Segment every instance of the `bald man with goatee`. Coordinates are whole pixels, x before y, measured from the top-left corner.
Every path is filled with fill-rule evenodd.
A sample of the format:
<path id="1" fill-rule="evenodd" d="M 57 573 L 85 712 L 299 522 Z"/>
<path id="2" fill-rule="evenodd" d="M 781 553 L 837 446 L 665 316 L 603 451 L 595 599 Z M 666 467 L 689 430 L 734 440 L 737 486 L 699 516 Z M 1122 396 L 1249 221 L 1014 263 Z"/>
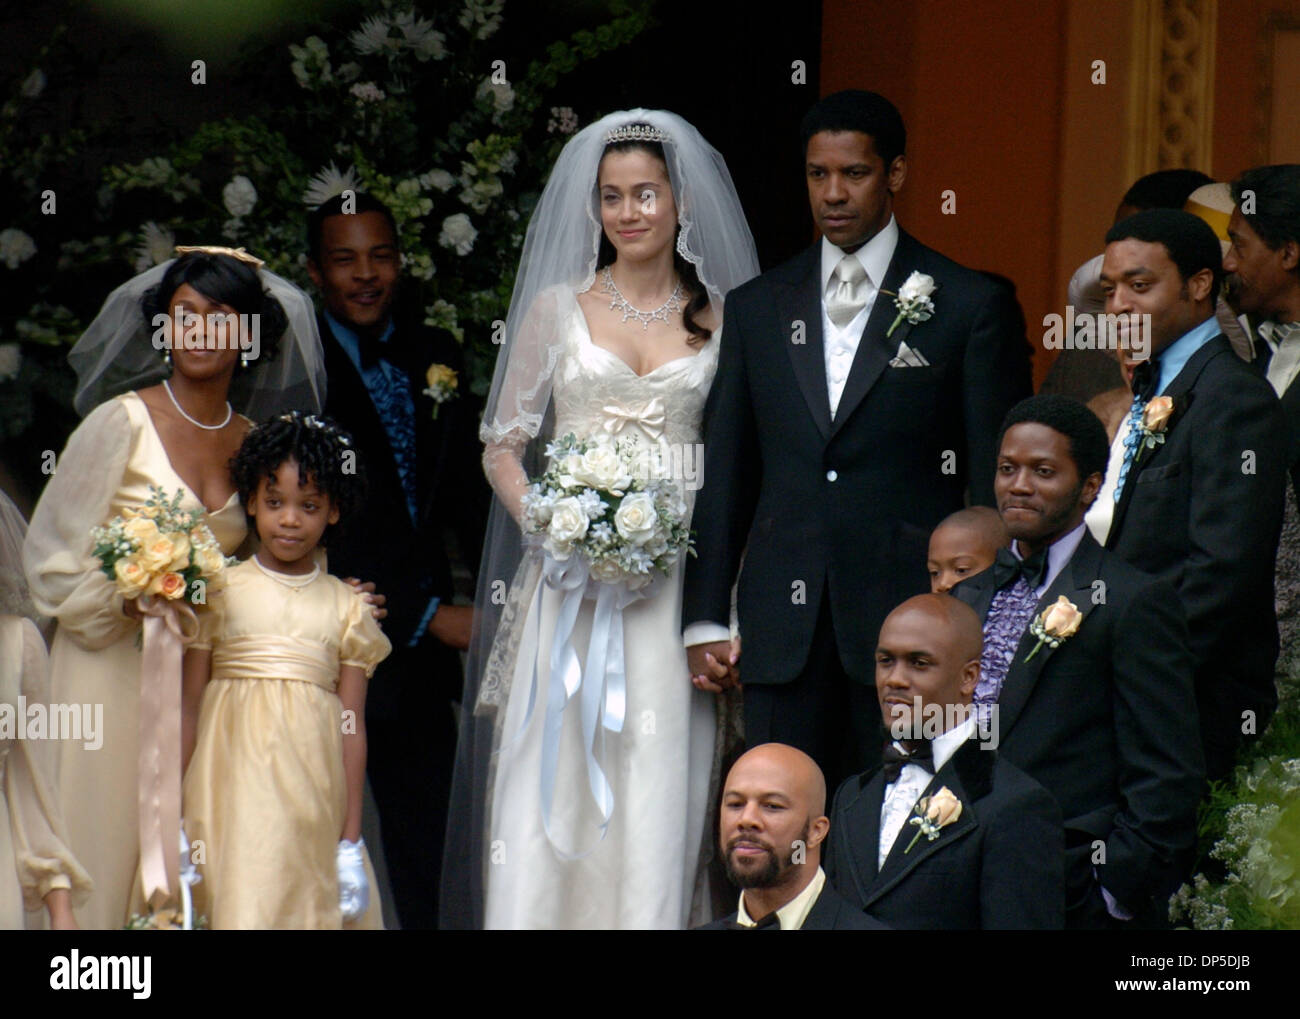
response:
<path id="1" fill-rule="evenodd" d="M 991 737 L 995 730 L 978 726 L 971 704 L 980 674 L 982 631 L 979 618 L 970 606 L 947 594 L 924 594 L 905 601 L 884 619 L 874 655 L 876 690 L 886 732 L 880 761 L 861 775 L 845 780 L 836 795 L 826 853 L 826 875 L 855 906 L 894 928 L 938 930 L 1062 928 L 1065 910 L 1063 829 L 1059 807 L 1042 786 L 998 755 Z"/>
<path id="2" fill-rule="evenodd" d="M 726 778 L 720 816 L 720 845 L 728 877 L 741 891 L 737 912 L 696 929 L 731 930 L 854 930 L 885 929 L 883 925 L 857 910 L 830 886 L 820 865 L 821 846 L 830 826 L 825 814 L 826 784 L 822 771 L 808 754 L 787 745 L 772 743 L 753 748 L 737 760 Z"/>

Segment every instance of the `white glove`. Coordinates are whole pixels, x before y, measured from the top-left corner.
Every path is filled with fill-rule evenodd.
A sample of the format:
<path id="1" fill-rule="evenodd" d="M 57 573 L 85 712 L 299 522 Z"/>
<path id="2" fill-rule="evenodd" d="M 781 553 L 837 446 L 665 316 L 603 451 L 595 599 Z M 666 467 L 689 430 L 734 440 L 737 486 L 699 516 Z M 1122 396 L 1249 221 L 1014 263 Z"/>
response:
<path id="1" fill-rule="evenodd" d="M 357 841 L 340 840 L 337 851 L 337 864 L 340 898 L 340 908 L 344 921 L 354 920 L 364 914 L 368 907 L 370 891 L 363 861 L 364 839 L 359 837 Z"/>

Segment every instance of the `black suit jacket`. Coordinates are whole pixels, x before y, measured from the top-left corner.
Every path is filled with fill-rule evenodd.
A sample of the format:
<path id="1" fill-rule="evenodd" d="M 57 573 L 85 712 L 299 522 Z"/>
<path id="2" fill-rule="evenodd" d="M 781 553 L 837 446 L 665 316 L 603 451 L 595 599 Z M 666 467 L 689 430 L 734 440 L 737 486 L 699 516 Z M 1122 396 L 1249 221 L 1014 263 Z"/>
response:
<path id="1" fill-rule="evenodd" d="M 887 926 L 864 913 L 836 891 L 828 879 L 800 929 L 805 930 L 887 930 Z M 737 921 L 738 911 L 733 911 L 729 916 L 698 926 L 694 930 L 732 930 Z"/>
<path id="2" fill-rule="evenodd" d="M 1291 447 L 1285 416 L 1270 385 L 1236 355 L 1222 334 L 1198 349 L 1166 391 L 1177 407 L 1164 443 L 1145 453 L 1130 470 L 1107 541 L 1107 548 L 1143 571 L 1169 580 L 1179 592 L 1187 617 L 1208 773 L 1215 778 L 1228 771 L 1241 736 L 1243 710 L 1255 711 L 1255 732 L 1262 732 L 1275 707 L 1274 669 L 1279 647 L 1274 605 L 1274 569 Z"/>
<path id="3" fill-rule="evenodd" d="M 1085 616 L 1077 632 L 1054 649 L 1044 644 L 1027 664 L 1024 660 L 1038 643 L 1027 628 L 1003 683 L 996 722 L 1000 753 L 1051 792 L 1064 815 L 1069 910 L 1074 924 L 1106 916 L 1092 868 L 1110 893 L 1132 914 L 1158 922 L 1168 896 L 1182 881 L 1196 837 L 1196 814 L 1203 774 L 1187 629 L 1179 601 L 1170 583 L 1142 573 L 1106 551 L 1085 531 L 1077 550 L 1038 602 L 1039 613 L 1064 594 Z M 994 594 L 993 571 L 988 570 L 959 584 L 952 592 L 986 618 Z M 1095 863 L 1094 841 L 1104 843 L 1104 862 Z"/>
<path id="4" fill-rule="evenodd" d="M 881 810 L 886 786 L 881 768 L 845 780 L 835 796 L 825 865 L 827 875 L 853 904 L 894 928 L 937 930 L 1005 929 L 1055 929 L 1063 927 L 1065 902 L 1061 818 L 1057 804 L 1043 788 L 992 749 L 984 749 L 974 737 L 961 746 L 932 779 L 923 796 L 947 786 L 962 804 L 962 814 L 932 841 L 923 836 L 907 851 L 917 828 L 905 823 L 881 869 L 877 868 Z"/>
<path id="5" fill-rule="evenodd" d="M 388 341 L 393 358 L 409 378 L 415 408 L 417 520 L 412 521 L 387 433 L 360 374 L 333 333 L 325 316 L 317 317 L 324 349 L 328 384 L 325 412 L 351 433 L 368 480 L 366 506 L 328 551 L 330 572 L 376 582 L 377 590 L 387 596 L 388 615 L 381 623 L 395 650 L 376 672 L 367 694 L 367 716 L 396 720 L 402 716 L 402 686 L 420 686 L 451 698 L 460 695 L 460 664 L 455 652 L 425 633 L 415 648 L 406 648 L 433 596 L 449 601 L 455 593 L 443 531 L 450 525 L 466 546 L 466 561 L 478 562 L 487 495 L 476 460 L 475 413 L 468 400 L 460 395 L 442 404 L 435 421 L 433 400 L 422 393 L 427 368 L 440 362 L 460 372 L 460 388 L 467 386 L 459 345 L 450 337 L 431 329 L 398 327 Z"/>
<path id="6" fill-rule="evenodd" d="M 929 589 L 925 566 L 929 531 L 946 515 L 962 507 L 968 480 L 975 501 L 992 504 L 991 480 L 998 431 L 1008 407 L 1031 392 L 1028 353 L 1021 314 L 1009 289 L 957 264 L 901 232 L 881 289 L 896 292 L 912 270 L 930 274 L 938 284 L 933 318 L 913 326 L 905 321 L 886 339 L 896 312 L 891 296 L 881 293 L 874 305 L 833 420 L 829 409 L 821 327 L 820 242 L 792 260 L 727 294 L 719 364 L 704 413 L 705 470 L 693 517 L 698 558 L 686 561 L 683 624 L 728 621 L 732 586 L 744 554 L 738 597 L 746 684 L 793 681 L 806 663 L 821 599 L 828 596 L 839 656 L 849 675 L 869 683 L 876 635 L 885 614 L 906 597 Z M 904 340 L 930 362 L 926 367 L 888 367 Z"/>

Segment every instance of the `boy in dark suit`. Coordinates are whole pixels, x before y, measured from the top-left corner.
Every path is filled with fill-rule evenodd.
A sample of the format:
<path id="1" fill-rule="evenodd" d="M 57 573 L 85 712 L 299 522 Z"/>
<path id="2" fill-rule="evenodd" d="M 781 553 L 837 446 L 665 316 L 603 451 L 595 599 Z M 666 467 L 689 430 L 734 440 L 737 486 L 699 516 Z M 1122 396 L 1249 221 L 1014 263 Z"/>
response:
<path id="1" fill-rule="evenodd" d="M 893 739 L 885 744 L 882 764 L 846 781 L 837 793 L 832 813 L 826 873 L 848 899 L 894 928 L 938 930 L 1061 928 L 1065 904 L 1061 816 L 1051 795 L 981 740 L 970 702 L 980 675 L 981 627 L 973 609 L 946 594 L 925 594 L 910 599 L 891 612 L 882 625 L 876 652 L 876 687 L 881 713 Z"/>

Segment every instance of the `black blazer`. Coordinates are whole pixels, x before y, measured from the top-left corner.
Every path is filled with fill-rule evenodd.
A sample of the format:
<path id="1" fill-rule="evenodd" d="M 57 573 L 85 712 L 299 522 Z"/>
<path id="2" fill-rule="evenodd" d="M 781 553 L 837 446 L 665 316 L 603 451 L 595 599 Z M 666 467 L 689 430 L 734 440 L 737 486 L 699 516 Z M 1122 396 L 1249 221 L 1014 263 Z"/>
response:
<path id="1" fill-rule="evenodd" d="M 1153 923 L 1184 876 L 1196 835 L 1196 815 L 1203 775 L 1187 628 L 1177 596 L 1169 582 L 1143 574 L 1103 548 L 1085 531 L 1077 550 L 1038 602 L 1039 613 L 1064 594 L 1085 616 L 1077 632 L 1054 649 L 1044 644 L 1027 664 L 1024 660 L 1038 643 L 1026 628 L 1006 677 L 999 700 L 996 730 L 1000 753 L 1051 792 L 1064 816 L 1069 910 L 1074 924 L 1105 916 L 1093 869 L 1122 906 L 1136 915 L 1152 910 Z M 994 593 L 991 569 L 961 582 L 952 592 L 986 618 Z M 1094 863 L 1096 841 L 1104 843 L 1104 862 Z"/>
<path id="2" fill-rule="evenodd" d="M 877 869 L 880 817 L 885 787 L 883 772 L 879 767 L 843 782 L 834 799 L 825 865 L 827 875 L 853 904 L 894 928 L 936 930 L 1006 929 L 1055 929 L 1063 927 L 1065 903 L 1061 817 L 1054 799 L 1037 783 L 974 737 L 961 746 L 932 779 L 923 796 L 947 786 L 962 803 L 961 816 L 930 842 L 924 835 L 907 851 L 916 829 L 905 823 L 881 869 Z"/>
<path id="3" fill-rule="evenodd" d="M 805 930 L 887 930 L 887 926 L 864 913 L 836 891 L 828 879 L 800 929 Z M 738 912 L 734 911 L 726 917 L 698 926 L 693 930 L 733 930 L 737 921 Z"/>
<path id="4" fill-rule="evenodd" d="M 1292 486 L 1298 502 L 1300 502 L 1300 384 L 1298 379 L 1292 381 L 1280 398 L 1281 406 L 1287 421 L 1289 445 L 1288 468 Z M 1262 376 L 1266 378 L 1266 370 L 1257 359 L 1251 363 Z M 1263 339 L 1255 339 L 1256 349 Z"/>
<path id="5" fill-rule="evenodd" d="M 1217 778 L 1228 771 L 1241 736 L 1243 710 L 1255 711 L 1257 732 L 1262 732 L 1277 703 L 1273 672 L 1279 648 L 1274 606 L 1274 564 L 1280 532 L 1291 444 L 1285 417 L 1272 387 L 1234 353 L 1222 334 L 1195 352 L 1165 393 L 1176 401 L 1165 442 L 1144 454 L 1131 468 L 1107 541 L 1107 548 L 1143 571 L 1172 582 L 1186 610 L 1208 775 Z"/>
<path id="6" fill-rule="evenodd" d="M 738 600 L 747 684 L 793 681 L 806 662 L 821 600 L 828 595 L 839 655 L 849 675 L 869 683 L 876 635 L 885 614 L 906 597 L 929 590 L 925 566 L 929 531 L 946 515 L 962 507 L 968 481 L 975 501 L 990 504 L 998 430 L 1008 407 L 1032 391 L 1023 319 L 1010 289 L 939 254 L 902 232 L 881 289 L 895 292 L 913 270 L 930 274 L 937 282 L 934 317 L 914 326 L 905 321 L 886 339 L 896 314 L 893 299 L 882 292 L 872 310 L 834 418 L 830 415 L 822 340 L 819 242 L 796 258 L 732 291 L 726 298 L 719 364 L 704 413 L 705 470 L 693 517 L 698 558 L 686 562 L 682 623 L 729 620 L 731 590 L 744 553 Z M 889 367 L 904 339 L 930 363 L 923 367 Z"/>
<path id="7" fill-rule="evenodd" d="M 426 632 L 414 650 L 406 647 L 433 595 L 449 601 L 455 592 L 445 545 L 444 530 L 451 525 L 466 546 L 466 561 L 478 562 L 487 494 L 477 462 L 476 419 L 468 400 L 460 395 L 442 404 L 435 421 L 432 398 L 424 395 L 426 369 L 439 362 L 459 371 L 462 391 L 467 385 L 460 349 L 452 338 L 431 329 L 399 327 L 389 341 L 396 362 L 409 378 L 415 408 L 417 521 L 412 523 L 388 435 L 360 374 L 336 338 L 323 314 L 317 317 L 325 354 L 328 393 L 324 411 L 352 434 L 368 482 L 366 503 L 357 517 L 328 550 L 330 572 L 372 581 L 387 598 L 388 615 L 381 625 L 394 646 L 394 654 L 379 667 L 367 693 L 367 714 L 373 717 L 399 718 L 401 685 L 412 684 L 435 688 L 451 697 L 460 696 L 459 659 Z"/>

